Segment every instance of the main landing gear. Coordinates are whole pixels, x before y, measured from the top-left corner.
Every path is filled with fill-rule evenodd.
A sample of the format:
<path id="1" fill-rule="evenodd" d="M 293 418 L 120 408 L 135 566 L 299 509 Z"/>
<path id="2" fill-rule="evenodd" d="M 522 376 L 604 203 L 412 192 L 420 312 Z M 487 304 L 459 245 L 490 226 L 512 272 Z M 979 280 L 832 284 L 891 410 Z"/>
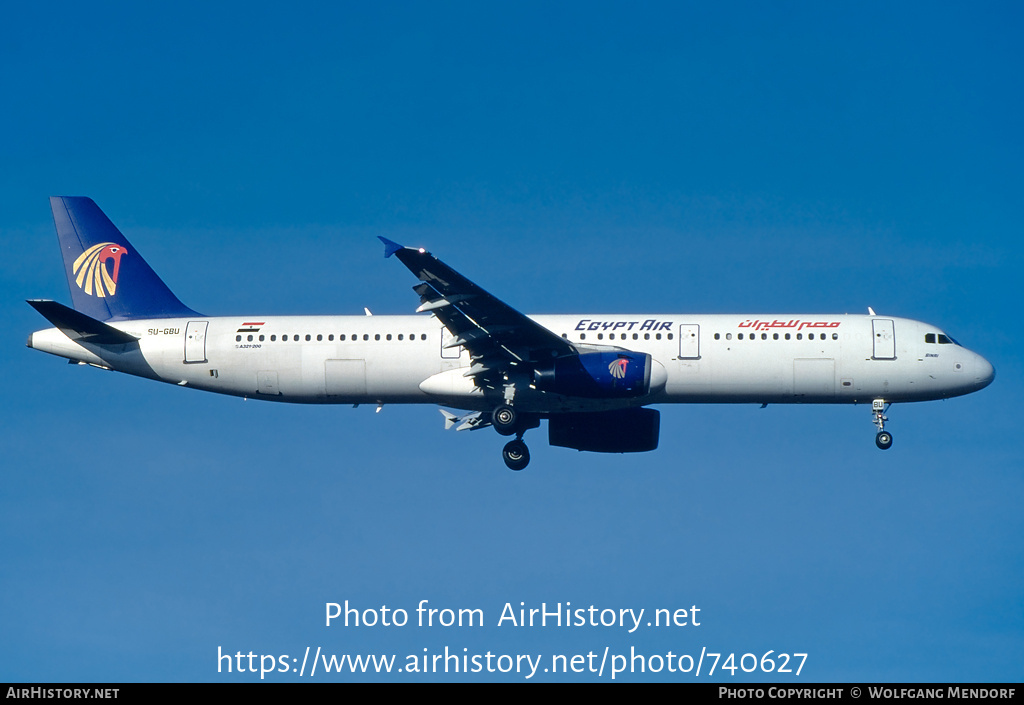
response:
<path id="1" fill-rule="evenodd" d="M 891 447 L 893 440 L 892 434 L 884 430 L 884 423 L 888 420 L 884 413 L 891 404 L 880 398 L 872 401 L 873 423 L 879 428 L 875 441 L 878 448 L 882 450 L 886 450 Z"/>
<path id="2" fill-rule="evenodd" d="M 492 425 L 499 434 L 505 436 L 510 436 L 516 434 L 516 425 L 518 421 L 518 414 L 514 408 L 508 404 L 500 404 L 492 413 Z"/>
<path id="3" fill-rule="evenodd" d="M 530 458 L 528 447 L 520 437 L 515 440 L 511 441 L 505 445 L 502 452 L 504 461 L 507 467 L 514 471 L 519 471 L 525 468 L 529 464 Z"/>
<path id="4" fill-rule="evenodd" d="M 519 471 L 527 467 L 530 461 L 530 456 L 528 448 L 522 438 L 526 431 L 539 426 L 539 419 L 535 415 L 520 414 L 511 405 L 506 403 L 496 407 L 491 415 L 492 425 L 499 434 L 505 436 L 517 436 L 505 445 L 502 452 L 504 462 L 508 468 L 514 471 Z"/>

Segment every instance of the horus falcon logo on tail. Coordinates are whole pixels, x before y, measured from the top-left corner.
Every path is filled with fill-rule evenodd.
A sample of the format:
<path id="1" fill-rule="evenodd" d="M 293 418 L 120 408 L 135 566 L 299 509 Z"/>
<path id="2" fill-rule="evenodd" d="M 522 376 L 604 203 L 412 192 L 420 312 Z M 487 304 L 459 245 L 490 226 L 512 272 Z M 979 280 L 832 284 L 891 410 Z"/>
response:
<path id="1" fill-rule="evenodd" d="M 119 271 L 120 259 L 127 251 L 124 246 L 108 242 L 104 242 L 93 246 L 84 251 L 73 263 L 73 272 L 75 276 L 75 283 L 87 294 L 102 298 L 115 295 Z M 113 260 L 113 270 L 109 274 L 105 265 L 106 260 Z"/>

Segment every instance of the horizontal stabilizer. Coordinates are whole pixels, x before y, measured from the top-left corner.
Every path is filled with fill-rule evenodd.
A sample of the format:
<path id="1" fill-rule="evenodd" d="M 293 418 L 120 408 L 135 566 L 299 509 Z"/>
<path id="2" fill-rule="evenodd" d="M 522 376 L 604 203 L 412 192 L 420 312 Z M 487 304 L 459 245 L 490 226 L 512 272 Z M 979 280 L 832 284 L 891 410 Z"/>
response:
<path id="1" fill-rule="evenodd" d="M 115 345 L 136 342 L 138 338 L 52 300 L 27 300 L 29 304 L 73 341 L 101 345 Z"/>

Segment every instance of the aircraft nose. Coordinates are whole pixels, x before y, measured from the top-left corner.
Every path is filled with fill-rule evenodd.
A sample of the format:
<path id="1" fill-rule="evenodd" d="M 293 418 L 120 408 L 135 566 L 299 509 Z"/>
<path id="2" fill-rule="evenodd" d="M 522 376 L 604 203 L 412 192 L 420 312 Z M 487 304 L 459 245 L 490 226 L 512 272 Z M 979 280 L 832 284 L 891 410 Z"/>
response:
<path id="1" fill-rule="evenodd" d="M 993 381 L 995 374 L 994 367 L 984 358 L 979 355 L 976 359 L 975 364 L 975 379 L 978 385 L 977 389 L 981 389 L 987 386 Z"/>

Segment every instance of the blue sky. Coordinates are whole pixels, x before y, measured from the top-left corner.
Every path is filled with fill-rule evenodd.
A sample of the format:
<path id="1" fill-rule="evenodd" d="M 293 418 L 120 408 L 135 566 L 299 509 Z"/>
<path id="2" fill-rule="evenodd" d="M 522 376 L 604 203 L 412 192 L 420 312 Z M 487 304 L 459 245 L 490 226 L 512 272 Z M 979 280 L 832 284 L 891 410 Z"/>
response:
<path id="1" fill-rule="evenodd" d="M 329 653 L 456 654 L 698 653 L 809 653 L 801 676 L 759 676 L 769 682 L 1021 680 L 1024 621 L 1020 333 L 1022 234 L 1022 10 L 1017 3 L 640 3 L 376 3 L 371 6 L 171 3 L 8 7 L 0 34 L 0 229 L 8 254 L 1 263 L 4 482 L 0 495 L 0 681 L 245 681 L 260 675 L 217 672 L 217 652 L 301 656 L 307 646 Z M 868 407 L 701 406 L 662 408 L 662 446 L 649 455 L 596 455 L 546 447 L 543 430 L 527 435 L 534 461 L 522 474 L 505 471 L 496 433 L 446 433 L 434 407 L 307 408 L 228 399 L 68 365 L 23 347 L 28 333 L 46 325 L 23 300 L 42 296 L 69 302 L 46 198 L 57 194 L 93 197 L 187 305 L 209 314 L 409 313 L 417 303 L 408 271 L 383 255 L 377 235 L 429 250 L 524 312 L 880 312 L 933 322 L 996 365 L 995 384 L 972 397 L 891 408 L 892 450 L 876 451 Z M 497 627 L 502 607 L 522 603 L 618 609 L 701 608 L 702 625 L 659 629 Z M 326 601 L 413 611 L 423 598 L 438 608 L 480 608 L 487 625 L 474 628 L 324 627 Z M 695 680 L 664 672 L 620 675 L 621 679 Z M 524 680 L 514 674 L 468 674 L 467 680 Z M 403 672 L 381 680 L 427 680 Z M 610 680 L 585 673 L 556 679 Z"/>

